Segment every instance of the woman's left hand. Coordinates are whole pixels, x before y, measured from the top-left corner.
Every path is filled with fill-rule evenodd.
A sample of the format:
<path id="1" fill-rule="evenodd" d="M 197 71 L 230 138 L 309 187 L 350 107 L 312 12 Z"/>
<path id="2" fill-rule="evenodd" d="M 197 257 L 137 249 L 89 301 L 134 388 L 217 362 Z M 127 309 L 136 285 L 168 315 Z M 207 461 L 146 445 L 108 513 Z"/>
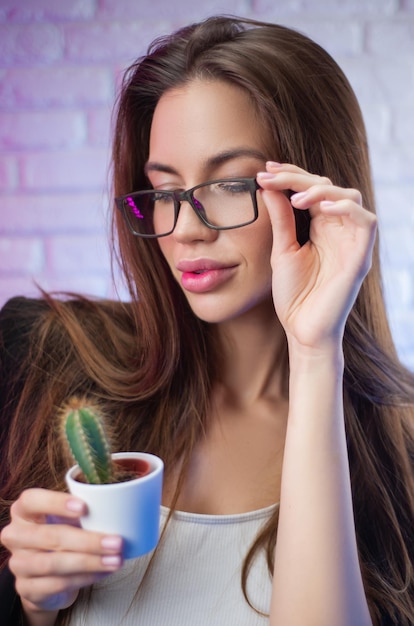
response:
<path id="1" fill-rule="evenodd" d="M 271 261 L 273 270 L 273 296 L 277 315 L 289 339 L 294 338 L 301 345 L 314 348 L 323 345 L 324 341 L 342 337 L 345 323 L 363 280 L 370 268 L 376 230 L 376 216 L 362 207 L 360 191 L 335 187 L 329 179 L 309 173 L 295 165 L 268 163 L 266 176 L 258 175 L 257 179 L 262 189 L 262 197 L 268 209 L 273 229 L 273 248 Z M 292 206 L 300 210 L 309 209 L 311 217 L 309 241 L 302 246 L 297 243 L 295 221 Z M 290 203 L 280 192 L 285 190 L 295 191 Z"/>

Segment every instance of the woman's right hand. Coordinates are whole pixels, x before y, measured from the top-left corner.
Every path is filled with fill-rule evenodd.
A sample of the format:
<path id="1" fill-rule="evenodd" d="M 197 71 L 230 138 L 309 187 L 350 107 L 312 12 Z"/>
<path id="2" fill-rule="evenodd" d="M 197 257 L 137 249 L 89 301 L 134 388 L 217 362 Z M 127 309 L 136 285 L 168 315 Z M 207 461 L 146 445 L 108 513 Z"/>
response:
<path id="1" fill-rule="evenodd" d="M 117 536 L 109 536 L 81 529 L 79 525 L 79 517 L 87 512 L 85 503 L 69 494 L 42 489 L 30 489 L 23 492 L 11 508 L 11 522 L 1 533 L 1 541 L 11 554 L 9 566 L 16 579 L 16 591 L 20 596 L 23 607 L 31 623 L 37 623 L 36 616 L 48 612 L 57 615 L 58 611 L 72 605 L 76 599 L 80 588 L 90 585 L 122 567 L 122 539 Z"/>

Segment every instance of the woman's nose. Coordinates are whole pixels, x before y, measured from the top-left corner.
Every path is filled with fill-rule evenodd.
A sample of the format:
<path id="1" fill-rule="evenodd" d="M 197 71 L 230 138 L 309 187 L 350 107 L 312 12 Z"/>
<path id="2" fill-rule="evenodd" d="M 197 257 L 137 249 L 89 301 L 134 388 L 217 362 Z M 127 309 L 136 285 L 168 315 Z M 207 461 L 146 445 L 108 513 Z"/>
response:
<path id="1" fill-rule="evenodd" d="M 218 231 L 210 228 L 203 223 L 190 204 L 186 201 L 182 201 L 181 203 L 179 212 L 173 235 L 177 241 L 184 242 L 202 240 L 212 241 L 216 239 Z"/>

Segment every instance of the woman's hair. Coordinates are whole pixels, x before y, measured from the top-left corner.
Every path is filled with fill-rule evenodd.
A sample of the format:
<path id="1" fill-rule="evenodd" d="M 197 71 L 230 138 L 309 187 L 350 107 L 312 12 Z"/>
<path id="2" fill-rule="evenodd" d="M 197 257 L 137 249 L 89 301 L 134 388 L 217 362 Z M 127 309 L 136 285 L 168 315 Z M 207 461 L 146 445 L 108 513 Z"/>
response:
<path id="1" fill-rule="evenodd" d="M 220 373 L 220 346 L 214 328 L 196 318 L 161 255 L 157 241 L 132 237 L 116 208 L 113 215 L 115 249 L 130 290 L 131 304 L 96 302 L 80 298 L 62 302 L 45 297 L 28 330 L 26 357 L 14 365 L 17 392 L 7 387 L 7 410 L 0 415 L 2 433 L 11 432 L 1 461 L 5 500 L 11 501 L 28 485 L 62 487 L 63 466 L 51 425 L 57 407 L 67 395 L 84 391 L 94 396 L 106 406 L 113 418 L 120 448 L 140 448 L 163 456 L 167 469 L 182 460 L 181 482 L 194 445 L 205 430 L 211 389 Z M 375 211 L 365 130 L 360 110 L 353 92 L 341 69 L 323 49 L 300 33 L 281 26 L 234 18 L 214 17 L 153 42 L 147 55 L 127 70 L 119 98 L 113 148 L 113 184 L 115 196 L 150 187 L 143 168 L 148 157 L 150 129 L 154 110 L 162 94 L 195 79 L 224 81 L 245 89 L 267 132 L 268 159 L 293 163 L 311 172 L 328 177 L 335 185 L 360 189 L 366 209 Z M 374 622 L 379 624 L 382 614 L 404 626 L 414 623 L 414 440 L 414 378 L 398 361 L 388 325 L 382 296 L 378 246 L 370 269 L 346 324 L 344 340 L 345 366 L 344 389 L 345 415 L 358 547 L 366 594 Z M 245 593 L 249 568 L 258 550 L 265 548 L 271 570 L 277 527 L 277 511 L 246 555 L 241 582 Z M 309 215 L 296 213 L 298 241 L 302 244 L 309 238 Z M 32 450 L 30 461 L 22 450 Z"/>

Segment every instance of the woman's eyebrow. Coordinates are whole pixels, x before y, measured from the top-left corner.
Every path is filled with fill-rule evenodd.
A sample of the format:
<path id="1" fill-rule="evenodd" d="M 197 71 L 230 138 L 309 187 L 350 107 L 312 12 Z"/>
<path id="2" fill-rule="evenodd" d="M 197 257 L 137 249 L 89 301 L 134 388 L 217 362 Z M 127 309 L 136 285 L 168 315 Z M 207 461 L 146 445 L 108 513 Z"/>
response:
<path id="1" fill-rule="evenodd" d="M 163 163 L 153 162 L 147 162 L 144 167 L 144 171 L 146 175 L 147 174 L 152 171 L 159 172 L 170 173 L 168 174 L 178 175 L 178 172 L 173 168 L 167 165 L 161 164 Z"/>
<path id="2" fill-rule="evenodd" d="M 219 166 L 228 161 L 239 158 L 251 158 L 262 161 L 266 161 L 267 157 L 259 150 L 254 148 L 246 147 L 240 147 L 240 148 L 225 150 L 219 153 L 208 158 L 206 162 L 206 167 L 210 167 L 210 168 Z"/>
<path id="3" fill-rule="evenodd" d="M 262 161 L 268 160 L 264 153 L 257 149 L 241 147 L 241 148 L 225 150 L 209 157 L 205 161 L 203 165 L 203 169 L 212 169 L 234 159 L 241 158 L 253 158 Z M 178 171 L 174 168 L 168 165 L 154 161 L 148 161 L 145 165 L 144 170 L 147 175 L 150 171 L 162 172 L 174 175 L 179 175 Z"/>

